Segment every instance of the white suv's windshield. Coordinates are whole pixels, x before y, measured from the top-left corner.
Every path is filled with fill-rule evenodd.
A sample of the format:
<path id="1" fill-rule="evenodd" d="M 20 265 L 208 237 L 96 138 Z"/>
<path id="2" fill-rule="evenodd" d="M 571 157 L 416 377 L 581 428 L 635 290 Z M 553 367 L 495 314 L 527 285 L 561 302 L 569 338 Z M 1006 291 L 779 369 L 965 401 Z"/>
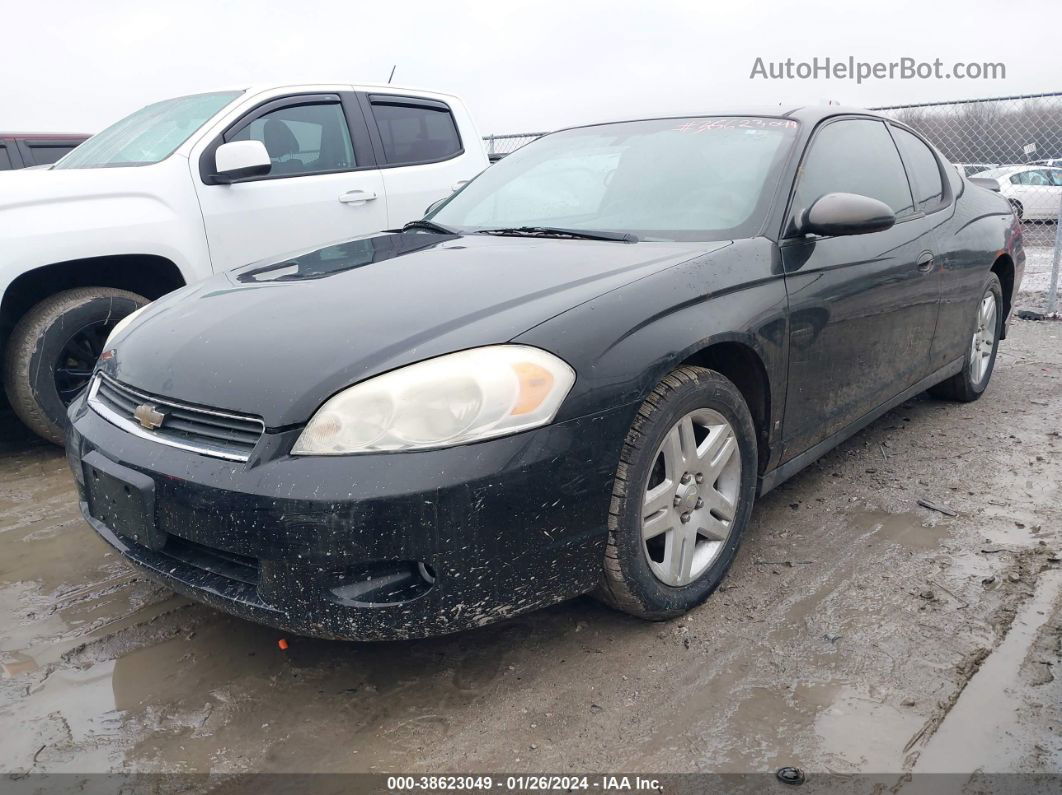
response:
<path id="1" fill-rule="evenodd" d="M 642 240 L 708 240 L 752 236 L 762 224 L 781 170 L 780 165 L 796 137 L 797 121 L 765 117 L 701 117 L 639 121 L 586 127 L 559 132 L 535 141 L 496 163 L 429 217 L 439 224 L 462 231 L 512 230 L 527 227 L 630 233 Z"/>
<path id="2" fill-rule="evenodd" d="M 146 106 L 87 140 L 54 165 L 54 169 L 74 169 L 146 165 L 158 162 L 167 157 L 189 138 L 195 130 L 242 93 L 238 91 L 208 93 L 175 98 Z"/>

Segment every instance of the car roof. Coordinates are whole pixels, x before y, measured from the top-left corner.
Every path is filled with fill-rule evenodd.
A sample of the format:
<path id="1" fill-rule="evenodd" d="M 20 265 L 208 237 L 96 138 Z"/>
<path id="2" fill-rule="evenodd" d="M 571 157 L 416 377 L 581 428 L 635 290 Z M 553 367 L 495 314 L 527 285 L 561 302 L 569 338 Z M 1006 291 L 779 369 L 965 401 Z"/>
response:
<path id="1" fill-rule="evenodd" d="M 1002 166 L 989 170 L 997 174 L 1004 175 L 1022 172 L 1032 170 L 1059 170 L 1060 167 L 1043 164 L 1024 164 L 1018 165 Z"/>
<path id="2" fill-rule="evenodd" d="M 229 90 L 239 90 L 252 94 L 280 89 L 299 89 L 324 86 L 336 86 L 349 87 L 352 91 L 410 94 L 428 97 L 446 97 L 452 99 L 457 99 L 456 95 L 436 90 L 412 86 L 376 83 L 359 83 L 348 80 L 328 80 L 330 81 L 290 83 L 256 84 L 239 87 Z"/>
<path id="3" fill-rule="evenodd" d="M 76 139 L 81 140 L 91 136 L 86 133 L 61 133 L 39 132 L 0 132 L 0 138 L 12 138 L 25 140 L 36 139 L 59 140 L 72 140 Z"/>
<path id="4" fill-rule="evenodd" d="M 863 116 L 885 120 L 907 127 L 904 123 L 864 108 L 835 105 L 786 105 L 780 104 L 775 106 L 736 106 L 711 108 L 688 112 L 649 117 L 616 119 L 569 127 L 564 129 L 575 129 L 613 124 L 662 119 L 674 119 L 727 116 L 732 117 L 766 117 L 791 119 L 809 126 L 813 126 L 824 119 L 836 116 Z"/>

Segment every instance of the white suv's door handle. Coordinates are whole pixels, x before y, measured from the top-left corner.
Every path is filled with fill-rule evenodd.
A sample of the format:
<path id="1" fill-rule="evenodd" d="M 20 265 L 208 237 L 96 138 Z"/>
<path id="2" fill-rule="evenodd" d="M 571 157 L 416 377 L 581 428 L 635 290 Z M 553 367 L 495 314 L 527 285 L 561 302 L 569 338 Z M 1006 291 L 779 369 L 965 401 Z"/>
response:
<path id="1" fill-rule="evenodd" d="M 377 194 L 374 192 L 357 189 L 341 193 L 337 199 L 342 203 L 354 204 L 363 203 L 377 199 Z"/>

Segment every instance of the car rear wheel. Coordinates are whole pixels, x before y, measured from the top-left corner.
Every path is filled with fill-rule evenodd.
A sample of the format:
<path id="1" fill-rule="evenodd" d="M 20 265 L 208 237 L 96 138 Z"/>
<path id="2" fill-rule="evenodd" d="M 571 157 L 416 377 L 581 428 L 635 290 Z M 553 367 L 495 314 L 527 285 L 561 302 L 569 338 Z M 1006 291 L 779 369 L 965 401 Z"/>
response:
<path id="1" fill-rule="evenodd" d="M 615 480 L 603 576 L 596 595 L 611 606 L 646 619 L 664 619 L 679 615 L 704 602 L 722 579 L 733 560 L 754 502 L 757 467 L 755 431 L 749 410 L 738 388 L 719 373 L 698 367 L 683 367 L 666 376 L 642 405 L 626 438 Z"/>
<path id="2" fill-rule="evenodd" d="M 101 287 L 87 287 L 62 291 L 40 302 L 21 318 L 11 333 L 4 356 L 3 382 L 6 394 L 16 415 L 33 431 L 48 441 L 62 445 L 66 422 L 66 408 L 84 389 L 111 329 L 123 318 L 148 302 L 146 298 L 128 291 Z"/>
<path id="3" fill-rule="evenodd" d="M 967 402 L 975 401 L 985 392 L 992 375 L 1002 329 L 1003 317 L 1002 291 L 999 279 L 995 273 L 990 273 L 981 298 L 975 309 L 975 317 L 964 359 L 963 367 L 960 372 L 930 389 L 930 394 L 937 398 Z"/>
<path id="4" fill-rule="evenodd" d="M 1023 219 L 1023 206 L 1020 201 L 1015 199 L 1011 199 L 1010 202 L 1015 213 L 1018 219 L 1021 220 Z"/>

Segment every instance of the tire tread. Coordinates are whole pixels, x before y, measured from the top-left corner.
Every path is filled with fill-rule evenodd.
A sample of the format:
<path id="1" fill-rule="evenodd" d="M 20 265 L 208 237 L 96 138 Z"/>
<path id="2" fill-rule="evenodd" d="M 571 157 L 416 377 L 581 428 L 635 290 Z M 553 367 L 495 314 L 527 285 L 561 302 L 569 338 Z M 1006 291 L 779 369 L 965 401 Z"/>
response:
<path id="1" fill-rule="evenodd" d="M 666 375 L 641 404 L 624 442 L 613 484 L 613 490 L 608 519 L 608 534 L 600 582 L 594 594 L 599 600 L 620 611 L 650 620 L 665 620 L 681 613 L 682 611 L 655 611 L 647 609 L 635 595 L 627 581 L 620 562 L 621 553 L 617 538 L 620 528 L 622 507 L 631 487 L 629 473 L 645 436 L 643 429 L 666 404 L 676 391 L 689 384 L 696 384 L 706 378 L 723 378 L 719 374 L 705 368 L 693 366 L 683 366 Z"/>
<path id="2" fill-rule="evenodd" d="M 130 291 L 106 287 L 80 287 L 62 291 L 40 301 L 21 317 L 12 330 L 4 353 L 3 368 L 3 385 L 8 400 L 16 416 L 31 430 L 43 438 L 56 444 L 63 444 L 63 429 L 44 413 L 34 394 L 35 377 L 30 371 L 33 357 L 45 334 L 60 317 L 88 301 L 103 298 L 118 298 L 131 300 L 141 305 L 147 302 L 146 298 Z"/>

